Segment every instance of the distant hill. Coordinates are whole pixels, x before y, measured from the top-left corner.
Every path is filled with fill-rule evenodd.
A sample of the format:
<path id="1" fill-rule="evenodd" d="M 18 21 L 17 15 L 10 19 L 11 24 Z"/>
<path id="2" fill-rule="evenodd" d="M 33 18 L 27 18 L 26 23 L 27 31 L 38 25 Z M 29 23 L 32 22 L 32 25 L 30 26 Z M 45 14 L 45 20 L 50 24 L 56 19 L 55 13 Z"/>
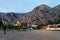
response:
<path id="1" fill-rule="evenodd" d="M 17 21 L 19 20 L 19 21 L 23 22 L 27 22 L 29 24 L 38 24 L 36 25 L 44 24 L 48 24 L 50 22 L 56 22 L 60 17 L 60 5 L 56 6 L 57 7 L 52 8 L 46 5 L 42 5 L 38 6 L 31 11 L 27 13 L 22 13 L 24 14 L 20 13 L 22 14 L 18 13 L 14 13 L 12 12 L 4 14 L 4 12 L 3 15 L 5 16 L 1 16 L 2 14 L 3 13 L 0 13 L 0 17 L 1 17 L 3 21 L 8 23 L 13 24 Z"/>
<path id="2" fill-rule="evenodd" d="M 0 18 L 2 18 L 5 14 L 5 13 L 0 12 Z"/>

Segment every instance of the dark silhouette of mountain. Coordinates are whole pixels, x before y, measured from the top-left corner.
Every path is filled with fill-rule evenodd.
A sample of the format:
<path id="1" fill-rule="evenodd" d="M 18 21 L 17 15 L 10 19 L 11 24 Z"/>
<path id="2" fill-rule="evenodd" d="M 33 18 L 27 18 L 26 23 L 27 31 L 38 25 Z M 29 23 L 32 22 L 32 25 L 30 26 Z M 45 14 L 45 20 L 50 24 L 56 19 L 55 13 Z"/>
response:
<path id="1" fill-rule="evenodd" d="M 5 15 L 4 13 L 0 12 L 0 18 L 4 17 L 2 16 Z"/>
<path id="2" fill-rule="evenodd" d="M 52 8 L 46 5 L 41 5 L 35 8 L 31 11 L 27 13 L 22 13 L 24 14 L 20 13 L 12 13 L 14 12 L 7 13 L 4 15 L 2 19 L 3 19 L 3 21 L 8 23 L 13 24 L 17 21 L 19 20 L 19 21 L 23 22 L 27 22 L 29 24 L 38 24 L 36 25 L 44 24 L 48 24 L 50 22 L 54 23 L 55 22 L 60 18 L 60 5 L 56 6 L 57 7 Z"/>

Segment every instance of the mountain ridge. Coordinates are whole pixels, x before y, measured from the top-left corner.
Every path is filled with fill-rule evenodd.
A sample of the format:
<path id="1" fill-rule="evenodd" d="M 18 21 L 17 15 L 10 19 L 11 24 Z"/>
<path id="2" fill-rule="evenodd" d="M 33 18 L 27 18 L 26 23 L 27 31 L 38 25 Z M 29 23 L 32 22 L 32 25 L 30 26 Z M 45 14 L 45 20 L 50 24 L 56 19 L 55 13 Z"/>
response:
<path id="1" fill-rule="evenodd" d="M 35 8 L 31 11 L 30 12 L 21 14 L 12 12 L 8 13 L 5 14 L 2 18 L 3 21 L 9 23 L 9 24 L 13 24 L 17 21 L 19 20 L 21 22 L 27 22 L 28 24 L 32 23 L 30 24 L 38 24 L 36 25 L 44 24 L 48 24 L 50 22 L 48 21 L 55 22 L 56 19 L 57 21 L 60 17 L 59 14 L 60 16 L 60 6 L 55 6 L 57 7 L 52 8 L 46 5 L 41 5 Z M 0 13 L 0 15 L 1 15 L 1 14 Z"/>

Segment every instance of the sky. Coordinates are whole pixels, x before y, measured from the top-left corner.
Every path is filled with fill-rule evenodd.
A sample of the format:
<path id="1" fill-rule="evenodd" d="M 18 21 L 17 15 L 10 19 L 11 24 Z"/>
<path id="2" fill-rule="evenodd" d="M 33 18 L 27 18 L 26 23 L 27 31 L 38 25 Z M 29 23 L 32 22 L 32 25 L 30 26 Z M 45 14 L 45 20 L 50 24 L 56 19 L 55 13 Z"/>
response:
<path id="1" fill-rule="evenodd" d="M 36 7 L 40 5 L 45 4 L 51 7 L 55 7 L 55 6 L 60 4 L 60 0 L 0 0 L 0 12 L 12 12 L 21 13 L 25 13 L 31 11 Z"/>

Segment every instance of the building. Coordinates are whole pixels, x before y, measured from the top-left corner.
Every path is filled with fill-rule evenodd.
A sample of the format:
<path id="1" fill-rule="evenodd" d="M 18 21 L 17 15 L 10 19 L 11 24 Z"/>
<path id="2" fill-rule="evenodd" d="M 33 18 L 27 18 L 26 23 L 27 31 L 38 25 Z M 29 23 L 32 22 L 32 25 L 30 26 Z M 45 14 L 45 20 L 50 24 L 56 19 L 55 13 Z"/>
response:
<path id="1" fill-rule="evenodd" d="M 21 22 L 19 21 L 18 21 L 13 25 L 16 26 L 21 26 Z"/>
<path id="2" fill-rule="evenodd" d="M 60 24 L 54 24 L 52 25 L 47 25 L 47 28 L 45 29 L 50 30 L 60 30 Z"/>

